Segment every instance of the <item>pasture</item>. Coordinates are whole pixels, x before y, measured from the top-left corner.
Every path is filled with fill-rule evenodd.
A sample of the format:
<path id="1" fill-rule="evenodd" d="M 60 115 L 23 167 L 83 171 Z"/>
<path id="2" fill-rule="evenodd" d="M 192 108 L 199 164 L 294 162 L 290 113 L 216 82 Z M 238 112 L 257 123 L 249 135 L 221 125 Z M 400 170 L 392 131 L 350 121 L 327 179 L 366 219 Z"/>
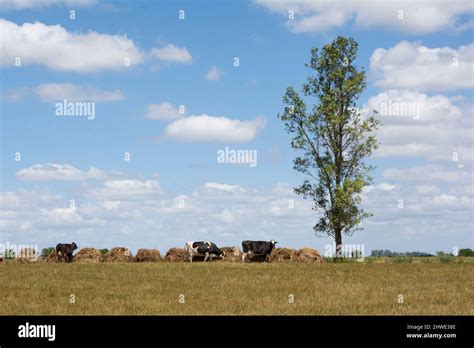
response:
<path id="1" fill-rule="evenodd" d="M 182 262 L 69 264 L 59 263 L 24 263 L 0 262 L 0 276 L 1 288 L 0 315 L 94 315 L 326 315 L 427 315 L 474 314 L 474 264 L 470 262 L 420 262 L 411 259 L 410 262 L 364 262 L 311 264 L 307 263 L 230 263 L 222 262 L 200 263 L 186 263 Z"/>

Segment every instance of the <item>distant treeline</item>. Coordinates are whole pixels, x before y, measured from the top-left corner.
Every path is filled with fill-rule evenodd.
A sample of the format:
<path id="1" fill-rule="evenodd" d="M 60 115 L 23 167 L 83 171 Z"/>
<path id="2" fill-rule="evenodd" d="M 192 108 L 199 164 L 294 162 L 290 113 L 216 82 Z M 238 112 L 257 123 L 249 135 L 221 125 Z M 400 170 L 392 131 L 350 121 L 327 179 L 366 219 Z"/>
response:
<path id="1" fill-rule="evenodd" d="M 447 253 L 443 251 L 437 251 L 435 255 L 424 252 L 417 251 L 411 252 L 394 252 L 390 250 L 372 250 L 370 257 L 404 257 L 402 256 L 409 257 L 421 257 L 444 256 L 453 256 L 474 257 L 474 250 L 467 248 L 459 249 L 457 256 L 452 253 Z"/>

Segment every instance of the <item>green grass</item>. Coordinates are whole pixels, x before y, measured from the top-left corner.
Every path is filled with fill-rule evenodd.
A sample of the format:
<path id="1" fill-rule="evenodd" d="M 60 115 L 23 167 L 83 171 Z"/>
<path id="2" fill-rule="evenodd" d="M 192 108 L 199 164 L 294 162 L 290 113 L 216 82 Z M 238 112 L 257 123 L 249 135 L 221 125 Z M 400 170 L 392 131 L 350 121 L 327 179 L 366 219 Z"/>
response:
<path id="1" fill-rule="evenodd" d="M 54 264 L 41 263 L 33 264 L 4 263 L 0 267 L 1 294 L 0 315 L 38 314 L 47 315 L 81 315 L 104 314 L 144 315 L 242 314 L 330 315 L 347 314 L 373 315 L 434 314 L 474 314 L 474 263 L 356 263 L 288 264 L 178 263 Z M 76 304 L 69 303 L 71 293 L 75 296 Z M 405 299 L 401 305 L 397 300 L 400 293 Z M 184 295 L 185 303 L 178 302 L 180 294 Z M 290 294 L 294 294 L 294 303 L 289 303 Z"/>

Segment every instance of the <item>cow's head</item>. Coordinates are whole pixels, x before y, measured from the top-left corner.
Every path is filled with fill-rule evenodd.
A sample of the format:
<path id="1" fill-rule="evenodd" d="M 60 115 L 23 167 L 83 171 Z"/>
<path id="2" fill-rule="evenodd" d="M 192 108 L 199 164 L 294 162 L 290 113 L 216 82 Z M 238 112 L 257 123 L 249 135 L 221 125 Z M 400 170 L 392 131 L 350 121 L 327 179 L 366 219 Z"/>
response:
<path id="1" fill-rule="evenodd" d="M 278 242 L 274 240 L 272 240 L 269 242 L 273 245 L 271 246 L 275 246 Z"/>
<path id="2" fill-rule="evenodd" d="M 72 245 L 73 250 L 77 249 L 77 246 L 75 242 L 73 242 Z"/>

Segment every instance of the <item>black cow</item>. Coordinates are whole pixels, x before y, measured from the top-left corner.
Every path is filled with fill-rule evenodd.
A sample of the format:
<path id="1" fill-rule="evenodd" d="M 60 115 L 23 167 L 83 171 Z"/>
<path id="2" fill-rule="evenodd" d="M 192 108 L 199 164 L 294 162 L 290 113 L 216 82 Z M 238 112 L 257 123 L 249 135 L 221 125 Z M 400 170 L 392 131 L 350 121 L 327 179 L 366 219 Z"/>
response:
<path id="1" fill-rule="evenodd" d="M 193 260 L 193 256 L 205 256 L 204 263 L 209 257 L 212 262 L 212 257 L 218 257 L 225 258 L 225 252 L 218 248 L 214 243 L 207 241 L 200 241 L 196 242 L 194 241 L 190 241 L 185 244 L 185 251 L 191 263 Z"/>
<path id="2" fill-rule="evenodd" d="M 57 244 L 56 249 L 57 257 L 60 262 L 62 258 L 65 262 L 71 262 L 73 258 L 73 253 L 76 248 L 77 250 L 77 246 L 74 242 L 71 244 Z"/>
<path id="3" fill-rule="evenodd" d="M 257 254 L 262 255 L 265 257 L 265 261 L 266 260 L 278 242 L 272 240 L 268 242 L 266 241 L 248 241 L 248 240 L 242 242 L 242 252 L 243 250 L 242 258 L 242 262 L 246 262 L 245 261 L 247 254 Z"/>

